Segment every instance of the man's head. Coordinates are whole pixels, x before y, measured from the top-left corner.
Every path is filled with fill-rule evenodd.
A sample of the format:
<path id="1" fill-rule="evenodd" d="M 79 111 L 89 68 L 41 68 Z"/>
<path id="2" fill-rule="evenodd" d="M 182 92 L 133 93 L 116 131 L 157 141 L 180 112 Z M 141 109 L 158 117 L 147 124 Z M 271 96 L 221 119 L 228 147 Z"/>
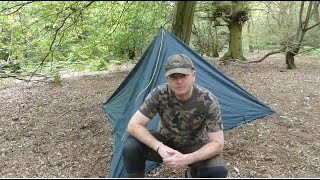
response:
<path id="1" fill-rule="evenodd" d="M 170 75 L 175 73 L 184 74 L 189 74 L 193 72 L 194 70 L 194 66 L 190 58 L 187 56 L 183 54 L 176 54 L 169 56 L 166 62 L 165 73 L 165 75 L 166 77 Z"/>
<path id="2" fill-rule="evenodd" d="M 195 75 L 194 66 L 190 58 L 187 56 L 183 54 L 174 54 L 167 59 L 165 73 L 166 78 L 168 82 L 170 88 L 174 93 L 177 99 L 182 100 L 186 100 L 191 97 L 193 87 L 193 83 L 195 80 Z"/>

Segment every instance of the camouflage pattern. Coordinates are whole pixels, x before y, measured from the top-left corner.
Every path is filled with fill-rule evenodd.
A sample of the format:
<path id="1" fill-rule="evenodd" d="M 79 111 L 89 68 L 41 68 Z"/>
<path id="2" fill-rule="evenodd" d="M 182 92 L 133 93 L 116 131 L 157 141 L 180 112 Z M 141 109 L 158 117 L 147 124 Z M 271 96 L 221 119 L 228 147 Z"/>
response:
<path id="1" fill-rule="evenodd" d="M 191 59 L 187 56 L 184 54 L 176 54 L 169 56 L 166 62 L 165 75 L 166 77 L 172 74 L 177 73 L 185 74 L 189 74 L 193 72 L 194 66 Z"/>
<path id="2" fill-rule="evenodd" d="M 214 132 L 223 130 L 223 125 L 222 125 L 220 108 L 216 97 L 208 90 L 198 85 L 194 84 L 193 93 L 191 98 L 185 102 L 181 102 L 177 100 L 167 84 L 163 84 L 152 90 L 140 107 L 139 111 L 146 116 L 151 119 L 159 112 L 160 119 L 157 131 L 165 137 L 167 141 L 176 145 L 176 148 L 188 146 L 202 142 L 206 142 L 208 138 L 207 132 Z"/>

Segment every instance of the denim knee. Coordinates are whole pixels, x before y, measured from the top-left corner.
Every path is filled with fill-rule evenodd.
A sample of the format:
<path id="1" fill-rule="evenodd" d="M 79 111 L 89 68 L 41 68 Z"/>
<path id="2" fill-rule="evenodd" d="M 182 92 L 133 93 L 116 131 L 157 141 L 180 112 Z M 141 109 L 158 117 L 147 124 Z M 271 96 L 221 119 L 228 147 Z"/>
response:
<path id="1" fill-rule="evenodd" d="M 130 138 L 123 143 L 123 153 L 122 151 L 123 156 L 123 160 L 125 168 L 128 174 L 129 173 L 144 172 L 145 166 L 145 160 L 144 153 L 145 155 L 144 149 L 144 145 L 135 139 L 134 138 Z"/>
<path id="2" fill-rule="evenodd" d="M 130 139 L 126 140 L 123 144 L 123 154 L 124 156 L 128 156 L 137 155 L 137 152 L 138 154 L 140 149 L 141 151 L 140 145 L 141 147 L 141 143 L 134 139 Z"/>
<path id="3" fill-rule="evenodd" d="M 223 166 L 218 166 L 214 167 L 209 167 L 196 169 L 192 168 L 191 173 L 192 177 L 207 178 L 226 178 L 228 174 L 228 170 L 227 167 Z"/>

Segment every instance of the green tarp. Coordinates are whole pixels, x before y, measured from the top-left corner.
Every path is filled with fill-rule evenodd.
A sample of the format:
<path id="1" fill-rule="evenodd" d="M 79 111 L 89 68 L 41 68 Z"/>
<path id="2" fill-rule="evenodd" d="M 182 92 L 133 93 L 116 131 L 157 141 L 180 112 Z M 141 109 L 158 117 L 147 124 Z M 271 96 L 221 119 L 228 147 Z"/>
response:
<path id="1" fill-rule="evenodd" d="M 129 137 L 125 132 L 127 124 L 131 117 L 139 107 L 150 91 L 158 85 L 166 82 L 165 75 L 165 60 L 171 55 L 177 53 L 184 53 L 192 59 L 194 64 L 196 73 L 196 83 L 205 87 L 215 94 L 219 102 L 221 109 L 222 119 L 225 130 L 228 130 L 237 126 L 274 113 L 271 109 L 222 73 L 201 57 L 189 47 L 165 29 L 161 27 L 158 33 L 140 59 L 132 70 L 103 106 L 104 111 L 112 129 L 114 143 L 113 150 L 113 155 L 110 170 L 108 176 L 110 178 L 117 178 L 126 177 L 122 156 L 122 142 Z M 156 129 L 159 121 L 159 115 L 152 119 L 148 125 L 148 129 Z M 146 172 L 152 170 L 157 164 L 148 160 L 146 163 Z"/>

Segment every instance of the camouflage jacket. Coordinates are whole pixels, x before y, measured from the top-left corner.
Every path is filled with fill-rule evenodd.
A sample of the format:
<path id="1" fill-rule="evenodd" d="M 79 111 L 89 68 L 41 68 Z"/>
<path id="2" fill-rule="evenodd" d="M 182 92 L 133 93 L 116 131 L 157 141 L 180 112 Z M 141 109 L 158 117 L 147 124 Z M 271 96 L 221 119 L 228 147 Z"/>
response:
<path id="1" fill-rule="evenodd" d="M 142 104 L 139 109 L 140 112 L 151 119 L 158 113 L 160 117 L 160 119 L 157 131 L 165 137 L 167 141 L 173 143 L 177 147 L 182 147 L 203 141 L 207 141 L 208 137 L 207 132 L 214 132 L 223 130 L 223 125 L 222 125 L 220 108 L 216 97 L 208 90 L 198 85 L 194 84 L 193 92 L 191 98 L 184 102 L 177 100 L 167 84 L 162 84 L 151 91 Z"/>

